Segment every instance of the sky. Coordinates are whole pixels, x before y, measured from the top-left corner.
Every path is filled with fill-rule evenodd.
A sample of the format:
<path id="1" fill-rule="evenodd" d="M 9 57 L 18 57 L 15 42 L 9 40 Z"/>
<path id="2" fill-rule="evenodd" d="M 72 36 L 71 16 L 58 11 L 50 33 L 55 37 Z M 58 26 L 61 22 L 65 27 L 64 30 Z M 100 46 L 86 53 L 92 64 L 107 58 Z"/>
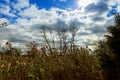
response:
<path id="1" fill-rule="evenodd" d="M 105 28 L 111 25 L 114 25 L 114 17 L 113 15 L 120 12 L 120 1 L 118 0 L 0 0 L 0 24 L 4 22 L 8 22 L 9 24 L 8 26 L 4 27 L 0 26 L 0 44 L 4 46 L 5 42 L 9 41 L 15 46 L 22 46 L 28 43 L 28 42 L 35 41 L 42 45 L 44 45 L 43 41 L 44 41 L 42 34 L 40 31 L 40 25 L 47 25 L 50 27 L 65 27 L 69 25 L 71 23 L 76 23 L 79 28 L 77 34 L 77 35 L 75 38 L 75 43 L 78 45 L 87 45 L 90 47 L 92 47 L 94 42 L 98 41 L 99 40 L 104 39 L 104 35 L 107 34 L 107 29 Z M 67 34 L 68 41 L 71 36 L 69 32 Z M 48 35 L 48 39 L 52 39 L 49 37 L 49 33 L 45 33 Z M 57 42 L 57 37 L 54 37 L 56 42 Z M 53 35 L 56 35 L 56 33 L 53 33 Z"/>

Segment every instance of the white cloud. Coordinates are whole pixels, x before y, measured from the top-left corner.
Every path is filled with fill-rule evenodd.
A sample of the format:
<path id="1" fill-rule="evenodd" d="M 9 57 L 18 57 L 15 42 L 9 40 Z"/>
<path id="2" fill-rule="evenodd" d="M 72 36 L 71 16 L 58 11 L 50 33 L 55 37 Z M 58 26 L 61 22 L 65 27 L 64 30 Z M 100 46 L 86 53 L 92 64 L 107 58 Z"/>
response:
<path id="1" fill-rule="evenodd" d="M 97 30 L 101 32 L 104 30 L 101 27 L 105 28 L 104 27 L 103 25 L 105 25 L 107 21 L 106 16 L 105 18 L 106 12 L 99 15 L 95 13 L 86 13 L 85 10 L 79 9 L 73 9 L 75 10 L 69 9 L 64 9 L 56 8 L 52 7 L 52 8 L 48 10 L 44 9 L 39 9 L 37 5 L 29 3 L 29 0 L 17 0 L 17 3 L 12 3 L 15 10 L 14 11 L 18 10 L 20 11 L 16 14 L 20 16 L 15 21 L 17 22 L 13 24 L 11 24 L 6 28 L 10 31 L 8 32 L 7 30 L 5 31 L 2 30 L 3 33 L 1 35 L 5 34 L 6 32 L 8 33 L 10 33 L 3 37 L 4 39 L 1 38 L 0 40 L 9 40 L 9 39 L 14 42 L 20 43 L 18 41 L 22 42 L 21 43 L 25 41 L 34 41 L 34 40 L 38 41 L 42 41 L 43 39 L 40 37 L 37 36 L 41 35 L 39 28 L 41 24 L 44 24 L 49 25 L 53 27 L 53 25 L 59 26 L 58 23 L 60 24 L 64 23 L 65 25 L 71 22 L 75 22 L 75 23 L 79 24 L 80 30 L 79 28 L 78 33 L 80 33 L 76 38 L 77 40 L 81 40 L 82 39 L 81 43 L 76 43 L 82 45 L 83 45 L 83 41 L 87 43 L 87 42 L 91 44 L 93 40 L 93 42 L 99 39 L 99 35 L 94 31 L 98 29 L 100 30 Z M 78 1 L 79 6 L 81 6 L 85 8 L 88 5 L 94 2 L 96 2 L 96 0 L 92 0 L 90 3 L 90 0 L 82 1 L 84 0 L 80 0 Z M 10 9 L 11 10 L 9 6 L 5 7 L 4 5 L 4 8 L 0 8 L 3 12 L 3 14 L 11 15 L 15 15 L 11 13 L 10 14 Z M 101 34 L 101 40 L 102 38 L 104 33 Z M 98 25 L 100 26 L 96 26 L 96 28 L 95 29 L 95 25 Z M 68 36 L 70 39 L 70 35 L 68 31 L 69 36 Z M 65 0 L 60 0 L 63 1 L 67 1 Z M 20 9 L 25 8 L 22 10 Z M 6 11 L 3 10 L 6 9 Z M 107 23 L 106 27 L 108 25 Z M 15 35 L 14 36 L 14 37 L 11 36 Z M 14 38 L 16 40 L 13 40 Z M 98 21 L 101 20 L 103 21 Z M 97 15 L 97 19 L 96 17 Z M 12 37 L 13 39 L 11 39 Z M 54 34 L 55 36 L 55 33 Z M 50 39 L 50 36 L 49 37 Z"/>
<path id="2" fill-rule="evenodd" d="M 9 20 L 5 18 L 0 18 L 0 24 L 5 23 L 3 22 L 8 22 L 9 24 Z"/>
<path id="3" fill-rule="evenodd" d="M 76 3 L 78 6 L 79 7 L 83 8 L 81 9 L 84 10 L 84 8 L 88 5 L 92 3 L 97 3 L 99 1 L 97 0 L 77 0 Z"/>
<path id="4" fill-rule="evenodd" d="M 67 24 L 72 20 L 76 22 L 76 21 L 81 22 L 86 24 L 81 26 L 80 25 L 80 29 L 84 28 L 84 30 L 82 30 L 83 33 L 88 33 L 87 35 L 83 35 L 79 34 L 80 35 L 75 38 L 79 40 L 82 39 L 87 42 L 88 40 L 89 42 L 87 43 L 92 43 L 90 42 L 95 41 L 99 38 L 97 34 L 95 33 L 91 33 L 91 29 L 89 30 L 87 30 L 87 27 L 92 28 L 93 28 L 94 25 L 91 26 L 91 24 L 95 24 L 93 20 L 92 22 L 92 17 L 89 16 L 94 15 L 96 14 L 88 13 L 84 14 L 86 13 L 79 10 L 80 9 L 72 10 L 65 10 L 57 8 L 52 8 L 48 10 L 44 9 L 39 9 L 34 5 L 32 5 L 28 8 L 27 8 L 19 13 L 19 15 L 23 17 L 24 18 L 19 19 L 21 18 L 17 19 L 17 21 L 18 25 L 25 26 L 26 28 L 23 27 L 22 31 L 21 29 L 19 29 L 20 31 L 18 32 L 22 32 L 21 31 L 25 34 L 27 34 L 25 35 L 31 34 L 31 38 L 38 40 L 37 33 L 35 37 L 35 33 L 33 38 L 33 33 L 38 31 L 38 35 L 39 34 L 39 30 L 38 30 L 40 26 L 39 25 L 44 24 L 50 25 L 57 24 L 55 23 L 59 20 L 61 20 Z M 30 31 L 28 32 L 27 32 L 27 28 Z M 30 18 L 30 20 L 29 20 L 25 18 Z M 38 25 L 39 26 L 35 26 L 37 23 Z M 81 32 L 82 31 L 80 30 L 77 32 Z M 103 31 L 101 30 L 103 29 L 99 30 L 99 31 Z M 28 13 L 33 12 L 30 14 Z M 87 17 L 82 17 L 85 16 Z M 84 43 L 79 43 L 82 44 Z M 98 24 L 97 22 L 96 24 Z M 24 32 L 25 30 L 26 32 Z M 92 35 L 92 39 L 91 37 Z"/>
<path id="5" fill-rule="evenodd" d="M 39 16 L 37 15 L 39 12 L 39 10 L 38 10 L 36 5 L 31 5 L 31 6 L 27 8 L 22 11 L 20 11 L 19 15 L 22 17 L 26 17 L 31 18 Z"/>
<path id="6" fill-rule="evenodd" d="M 14 9 L 19 10 L 21 10 L 23 8 L 29 7 L 30 3 L 29 4 L 29 0 L 16 0 L 16 2 L 12 2 Z"/>
<path id="7" fill-rule="evenodd" d="M 2 4 L 0 4 L 0 13 L 1 13 L 8 16 L 14 17 L 15 15 L 9 11 L 11 11 L 11 10 L 10 6 Z"/>

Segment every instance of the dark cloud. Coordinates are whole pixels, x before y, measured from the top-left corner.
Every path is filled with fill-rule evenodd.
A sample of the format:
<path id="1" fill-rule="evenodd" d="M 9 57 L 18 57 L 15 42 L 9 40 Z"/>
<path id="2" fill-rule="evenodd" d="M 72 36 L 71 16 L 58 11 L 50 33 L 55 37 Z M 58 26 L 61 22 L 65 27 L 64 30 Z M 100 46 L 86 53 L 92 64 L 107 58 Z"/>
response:
<path id="1" fill-rule="evenodd" d="M 9 40 L 10 42 L 19 43 L 23 43 L 27 42 L 27 40 L 19 38 L 20 37 L 10 37 Z"/>
<path id="2" fill-rule="evenodd" d="M 25 35 L 19 34 L 14 34 L 16 35 L 12 35 L 8 37 L 7 38 L 8 41 L 16 43 L 27 43 L 25 42 L 34 41 L 31 39 L 33 38 Z"/>
<path id="3" fill-rule="evenodd" d="M 21 33 L 18 32 L 13 29 L 1 28 L 0 31 L 0 40 L 5 40 L 16 43 L 24 43 L 30 40 L 31 40 L 32 37 L 29 36 L 24 34 L 24 33 L 21 32 Z"/>
<path id="4" fill-rule="evenodd" d="M 29 29 L 29 32 L 35 31 L 39 31 L 41 26 L 41 24 L 36 24 L 32 25 Z"/>
<path id="5" fill-rule="evenodd" d="M 39 31 L 39 33 L 41 29 L 52 30 L 54 31 L 59 30 L 59 31 L 63 29 L 66 30 L 68 29 L 68 25 L 65 21 L 61 19 L 57 19 L 56 22 L 57 23 L 51 24 L 38 24 L 31 26 L 30 30 L 33 31 Z"/>
<path id="6" fill-rule="evenodd" d="M 5 28 L 0 28 L 0 40 L 5 39 L 10 36 L 11 31 L 9 29 Z"/>
<path id="7" fill-rule="evenodd" d="M 68 26 L 65 21 L 61 19 L 57 19 L 56 23 L 52 25 L 54 27 L 65 28 L 69 27 Z"/>
<path id="8" fill-rule="evenodd" d="M 105 1 L 100 1 L 97 3 L 98 4 L 92 3 L 85 7 L 85 11 L 88 12 L 93 12 L 94 13 L 95 12 L 101 14 L 108 10 L 107 2 L 106 4 Z"/>
<path id="9" fill-rule="evenodd" d="M 10 32 L 10 30 L 6 28 L 2 27 L 0 27 L 0 33 L 6 32 Z"/>
<path id="10" fill-rule="evenodd" d="M 89 35 L 91 33 L 85 32 L 78 32 L 78 35 L 84 36 L 85 35 Z"/>
<path id="11" fill-rule="evenodd" d="M 104 20 L 104 18 L 102 17 L 96 16 L 98 17 L 93 17 L 93 19 L 92 20 L 96 22 L 96 21 L 100 21 L 100 22 Z"/>
<path id="12" fill-rule="evenodd" d="M 68 26 L 65 21 L 62 20 L 62 19 L 58 19 L 57 18 L 56 23 L 52 24 L 47 24 L 41 23 L 43 24 L 38 24 L 32 25 L 30 29 L 28 30 L 31 31 L 36 31 L 36 32 L 41 30 L 42 29 L 51 30 L 49 29 L 56 30 L 58 28 L 59 29 L 63 28 L 67 28 Z"/>
<path id="13" fill-rule="evenodd" d="M 89 30 L 94 34 L 105 34 L 107 30 L 106 30 L 105 26 L 99 25 L 95 25 L 94 27 L 90 28 L 87 29 Z"/>
<path id="14" fill-rule="evenodd" d="M 86 25 L 84 24 L 86 23 L 80 22 L 77 18 L 73 18 L 75 19 L 70 20 L 69 24 L 74 24 L 79 27 Z"/>
<path id="15" fill-rule="evenodd" d="M 54 30 L 58 32 L 67 32 L 69 29 L 69 25 L 64 21 L 60 19 L 59 18 L 56 24 L 54 24 Z"/>
<path id="16" fill-rule="evenodd" d="M 70 26 L 74 24 L 75 24 L 75 28 L 76 26 L 78 30 L 82 25 L 82 27 L 86 24 L 82 22 L 81 22 L 76 18 L 73 19 L 71 19 L 68 23 L 62 19 L 56 19 L 56 23 L 52 24 L 38 24 L 32 25 L 30 29 L 29 28 L 29 32 L 32 32 L 34 36 L 38 37 L 37 36 L 41 37 L 42 35 L 39 35 L 39 32 L 41 34 L 41 30 L 44 29 L 46 29 L 46 31 L 49 30 L 47 31 L 58 32 L 64 31 L 65 32 L 70 31 Z"/>

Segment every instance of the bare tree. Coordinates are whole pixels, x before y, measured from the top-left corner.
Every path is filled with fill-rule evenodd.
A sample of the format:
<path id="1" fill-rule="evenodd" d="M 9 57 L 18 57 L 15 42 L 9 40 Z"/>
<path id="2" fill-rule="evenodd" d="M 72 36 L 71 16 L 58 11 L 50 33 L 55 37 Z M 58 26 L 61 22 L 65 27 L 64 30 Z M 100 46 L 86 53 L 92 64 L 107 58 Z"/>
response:
<path id="1" fill-rule="evenodd" d="M 67 36 L 67 30 L 68 29 L 64 28 L 62 30 L 62 40 L 63 44 L 62 42 L 63 46 L 63 52 L 66 53 L 67 45 L 67 40 L 66 42 Z"/>
<path id="2" fill-rule="evenodd" d="M 52 50 L 51 46 L 47 38 L 46 34 L 48 27 L 46 25 L 42 25 L 41 28 L 43 34 L 43 38 L 44 38 L 47 45 L 50 51 L 50 53 L 53 53 Z"/>
<path id="3" fill-rule="evenodd" d="M 62 43 L 61 32 L 60 27 L 55 27 L 56 29 L 57 34 L 58 34 L 60 46 L 59 44 L 60 51 L 60 55 L 61 53 L 62 47 Z"/>
<path id="4" fill-rule="evenodd" d="M 71 52 L 75 52 L 74 51 L 75 42 L 74 44 L 75 41 L 75 37 L 77 34 L 77 30 L 78 32 L 79 28 L 75 23 L 71 23 L 69 26 L 69 32 L 70 30 L 72 37 L 71 38 L 71 42 L 70 49 L 71 47 Z"/>
<path id="5" fill-rule="evenodd" d="M 60 46 L 59 44 L 60 50 L 60 55 L 62 53 L 66 53 L 67 45 L 67 40 L 66 42 L 67 34 L 67 30 L 66 26 L 62 27 L 56 27 L 56 31 L 58 35 L 59 39 L 59 42 Z"/>
<path id="6" fill-rule="evenodd" d="M 52 28 L 47 29 L 49 30 L 50 35 L 52 43 L 52 46 L 50 47 L 55 48 L 56 47 L 55 42 L 55 34 L 54 36 Z"/>

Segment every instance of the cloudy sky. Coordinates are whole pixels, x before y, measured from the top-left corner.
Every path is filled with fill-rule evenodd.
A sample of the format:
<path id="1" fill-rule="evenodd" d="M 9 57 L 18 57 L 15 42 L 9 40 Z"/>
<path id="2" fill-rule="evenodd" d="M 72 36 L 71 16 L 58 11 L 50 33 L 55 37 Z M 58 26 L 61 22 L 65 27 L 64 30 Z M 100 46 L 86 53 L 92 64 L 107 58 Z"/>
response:
<path id="1" fill-rule="evenodd" d="M 79 28 L 76 38 L 75 37 L 76 44 L 83 45 L 87 45 L 92 46 L 93 42 L 105 38 L 103 37 L 106 33 L 106 27 L 110 25 L 114 25 L 114 21 L 113 14 L 115 13 L 119 13 L 120 9 L 120 1 L 118 0 L 0 0 L 0 24 L 3 22 L 7 22 L 10 24 L 6 27 L 4 27 L 0 26 L 0 41 L 1 45 L 4 45 L 6 41 L 9 41 L 13 43 L 13 45 L 19 46 L 27 43 L 33 41 L 35 41 L 42 44 L 43 41 L 42 34 L 40 31 L 40 25 L 44 25 L 45 24 L 49 26 L 50 27 L 59 27 L 65 27 L 69 25 L 67 24 L 73 23 L 77 24 L 77 25 Z M 68 31 L 68 40 L 70 37 L 70 35 Z M 57 42 L 57 37 L 56 40 Z"/>

